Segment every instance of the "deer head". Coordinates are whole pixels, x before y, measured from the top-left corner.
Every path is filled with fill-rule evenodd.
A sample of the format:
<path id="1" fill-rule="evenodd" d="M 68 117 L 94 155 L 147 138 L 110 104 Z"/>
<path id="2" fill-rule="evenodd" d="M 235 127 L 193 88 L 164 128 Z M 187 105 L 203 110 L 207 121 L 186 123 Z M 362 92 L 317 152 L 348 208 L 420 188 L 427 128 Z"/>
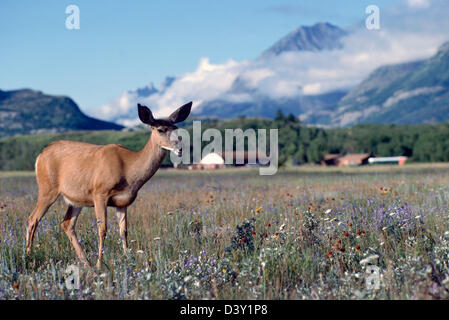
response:
<path id="1" fill-rule="evenodd" d="M 152 113 L 148 107 L 138 104 L 138 112 L 140 120 L 151 127 L 152 131 L 151 135 L 153 140 L 160 148 L 172 151 L 179 156 L 182 155 L 182 146 L 181 142 L 177 136 L 171 134 L 179 128 L 174 124 L 184 121 L 190 113 L 192 105 L 191 101 L 178 109 L 174 112 L 166 119 L 155 119 L 152 114 Z"/>

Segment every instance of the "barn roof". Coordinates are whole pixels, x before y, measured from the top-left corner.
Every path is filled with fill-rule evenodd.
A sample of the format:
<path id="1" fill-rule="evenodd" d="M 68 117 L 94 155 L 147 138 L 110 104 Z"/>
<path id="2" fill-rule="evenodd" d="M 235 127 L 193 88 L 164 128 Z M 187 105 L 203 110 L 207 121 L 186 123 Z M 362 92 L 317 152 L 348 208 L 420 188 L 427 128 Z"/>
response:
<path id="1" fill-rule="evenodd" d="M 369 153 L 366 153 L 362 154 L 348 154 L 343 156 L 338 159 L 341 162 L 357 162 L 362 161 L 367 159 L 371 156 Z"/>

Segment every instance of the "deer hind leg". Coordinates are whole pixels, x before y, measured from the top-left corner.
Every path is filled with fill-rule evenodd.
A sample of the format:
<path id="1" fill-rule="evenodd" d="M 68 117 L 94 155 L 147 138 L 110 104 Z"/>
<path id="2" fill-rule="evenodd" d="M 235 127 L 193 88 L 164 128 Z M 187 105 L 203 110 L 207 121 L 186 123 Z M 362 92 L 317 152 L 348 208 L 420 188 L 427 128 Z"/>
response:
<path id="1" fill-rule="evenodd" d="M 125 255 L 127 252 L 128 242 L 127 235 L 128 237 L 127 224 L 127 207 L 123 207 L 125 208 L 117 208 L 117 210 L 116 214 L 119 225 L 120 231 L 120 236 L 123 248 Z"/>
<path id="2" fill-rule="evenodd" d="M 61 224 L 62 227 L 74 248 L 77 255 L 79 259 L 82 263 L 88 267 L 90 267 L 89 262 L 83 249 L 80 244 L 76 234 L 75 228 L 78 217 L 82 209 L 81 207 L 74 207 L 69 205 L 65 216 Z"/>
<path id="3" fill-rule="evenodd" d="M 35 232 L 40 221 L 50 207 L 56 200 L 58 196 L 58 191 L 53 190 L 49 192 L 39 192 L 38 200 L 36 206 L 28 218 L 27 230 L 26 241 L 26 249 L 27 255 L 31 253 L 32 246 L 34 238 Z"/>
<path id="4" fill-rule="evenodd" d="M 100 269 L 103 255 L 104 241 L 106 236 L 107 228 L 107 207 L 106 205 L 107 201 L 100 197 L 94 200 L 94 204 L 95 210 L 98 229 L 99 239 L 99 251 L 98 255 L 97 268 Z"/>

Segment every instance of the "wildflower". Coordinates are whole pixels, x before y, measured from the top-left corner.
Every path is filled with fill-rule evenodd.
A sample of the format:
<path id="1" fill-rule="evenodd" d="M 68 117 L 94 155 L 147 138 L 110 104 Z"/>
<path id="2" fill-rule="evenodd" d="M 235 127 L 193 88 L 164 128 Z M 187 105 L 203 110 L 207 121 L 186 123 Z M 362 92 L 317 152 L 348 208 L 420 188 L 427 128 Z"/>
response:
<path id="1" fill-rule="evenodd" d="M 268 222 L 267 227 L 270 227 L 272 225 L 269 223 Z"/>
<path id="2" fill-rule="evenodd" d="M 349 229 L 350 228 L 352 227 L 352 223 L 350 221 L 348 224 Z"/>
<path id="3" fill-rule="evenodd" d="M 360 251 L 360 247 L 358 244 L 355 248 L 355 249 L 357 252 Z"/>
<path id="4" fill-rule="evenodd" d="M 226 269 L 222 269 L 223 274 L 224 273 L 227 273 L 227 270 Z"/>
<path id="5" fill-rule="evenodd" d="M 331 251 L 328 252 L 328 257 L 331 258 L 333 257 L 333 252 Z"/>
<path id="6" fill-rule="evenodd" d="M 158 241 L 156 240 L 161 240 L 161 238 L 160 237 L 156 237 L 152 240 Z"/>
<path id="7" fill-rule="evenodd" d="M 246 240 L 245 238 L 241 238 L 240 240 L 243 244 Z"/>
<path id="8" fill-rule="evenodd" d="M 282 224 L 279 229 L 281 231 L 283 231 L 285 227 L 285 224 Z"/>
<path id="9" fill-rule="evenodd" d="M 372 255 L 360 261 L 360 263 L 361 265 L 369 263 L 379 258 L 380 257 L 376 254 L 377 255 Z"/>
<path id="10" fill-rule="evenodd" d="M 339 238 L 337 241 L 338 244 L 341 244 L 341 240 Z"/>
<path id="11" fill-rule="evenodd" d="M 327 209 L 325 212 L 325 214 L 327 214 L 331 213 L 332 209 Z"/>
<path id="12" fill-rule="evenodd" d="M 40 244 L 36 244 L 36 246 L 38 249 L 41 245 Z"/>
<path id="13" fill-rule="evenodd" d="M 263 207 L 261 205 L 260 207 L 256 209 L 256 213 L 260 213 L 262 211 Z"/>
<path id="14" fill-rule="evenodd" d="M 137 253 L 142 254 L 145 252 L 142 250 L 137 250 Z"/>
<path id="15" fill-rule="evenodd" d="M 341 248 L 340 249 L 341 252 L 345 252 L 345 248 L 343 247 Z"/>
<path id="16" fill-rule="evenodd" d="M 361 232 L 362 237 L 363 236 L 365 236 L 365 231 L 363 229 Z"/>
<path id="17" fill-rule="evenodd" d="M 154 260 L 151 258 L 149 258 L 148 261 L 151 262 Z"/>
<path id="18" fill-rule="evenodd" d="M 361 234 L 361 232 L 359 231 L 355 233 L 357 234 L 355 235 L 360 236 Z"/>
<path id="19" fill-rule="evenodd" d="M 273 236 L 273 238 L 278 238 L 279 234 L 279 233 L 276 232 Z"/>
<path id="20" fill-rule="evenodd" d="M 59 295 L 63 294 L 63 291 L 62 290 L 58 290 L 57 293 Z"/>
<path id="21" fill-rule="evenodd" d="M 422 217 L 419 215 L 414 217 L 416 218 L 414 219 L 418 219 Z"/>
<path id="22" fill-rule="evenodd" d="M 253 231 L 251 234 L 252 234 L 253 236 L 257 233 Z"/>
<path id="23" fill-rule="evenodd" d="M 349 237 L 349 233 L 347 231 L 344 235 L 345 237 Z"/>
<path id="24" fill-rule="evenodd" d="M 14 283 L 13 286 L 14 289 L 17 290 L 19 289 L 19 283 Z"/>

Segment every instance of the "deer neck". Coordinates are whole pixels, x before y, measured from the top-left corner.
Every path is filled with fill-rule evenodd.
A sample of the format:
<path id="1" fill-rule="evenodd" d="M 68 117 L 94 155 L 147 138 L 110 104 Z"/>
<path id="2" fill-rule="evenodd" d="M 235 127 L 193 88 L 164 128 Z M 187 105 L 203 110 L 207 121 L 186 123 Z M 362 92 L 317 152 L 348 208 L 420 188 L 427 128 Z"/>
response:
<path id="1" fill-rule="evenodd" d="M 154 136 L 152 133 L 147 143 L 143 149 L 137 152 L 137 157 L 133 167 L 135 185 L 139 188 L 149 180 L 155 173 L 159 168 L 167 152 L 166 150 L 161 148 L 154 140 Z"/>

